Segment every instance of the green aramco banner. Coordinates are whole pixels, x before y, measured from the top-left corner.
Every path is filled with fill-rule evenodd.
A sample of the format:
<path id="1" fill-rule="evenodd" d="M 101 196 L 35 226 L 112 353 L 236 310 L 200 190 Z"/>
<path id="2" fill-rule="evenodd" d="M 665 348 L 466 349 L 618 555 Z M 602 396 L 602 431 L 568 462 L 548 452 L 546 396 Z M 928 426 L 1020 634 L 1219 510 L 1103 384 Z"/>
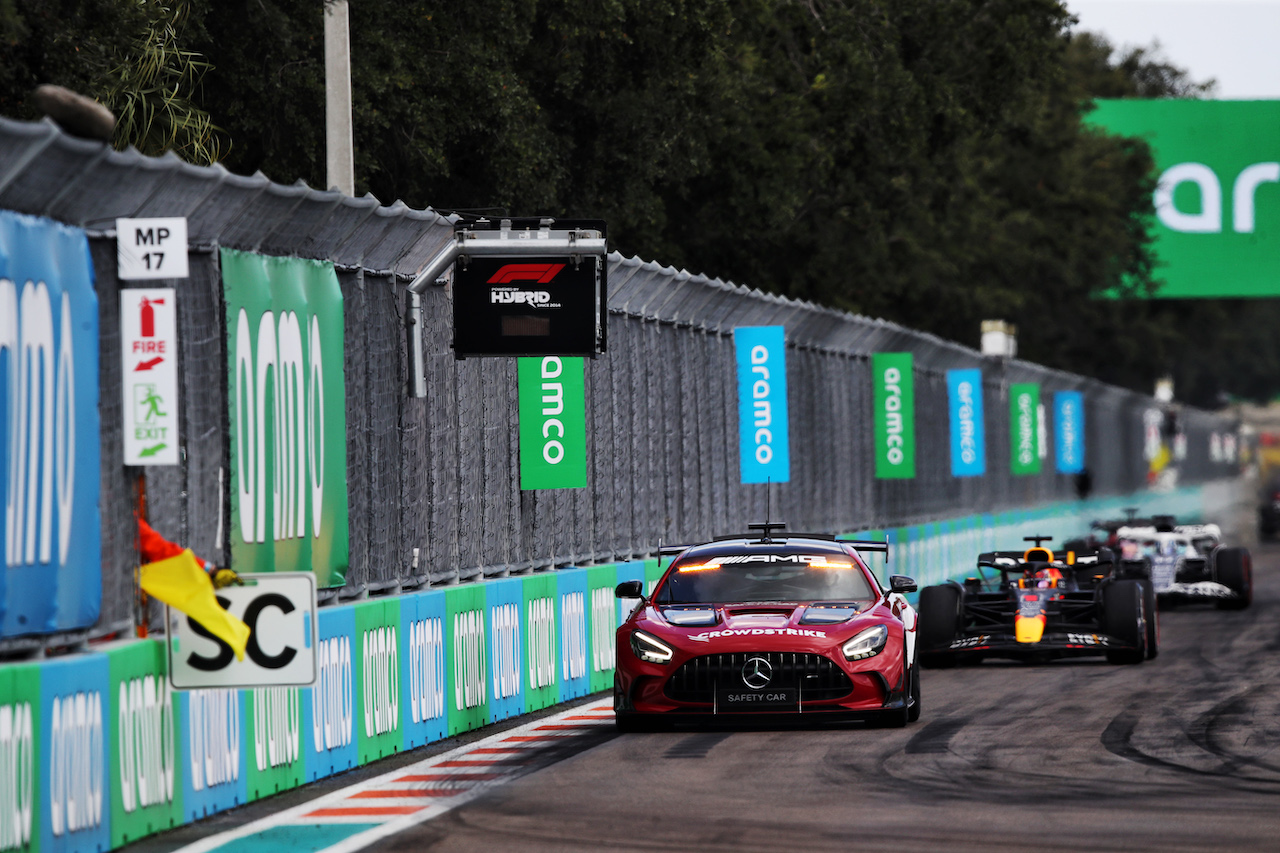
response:
<path id="1" fill-rule="evenodd" d="M 1041 470 L 1040 445 L 1040 386 L 1035 383 L 1014 383 L 1009 386 L 1010 405 L 1011 470 L 1014 475 L 1038 474 Z"/>
<path id="2" fill-rule="evenodd" d="M 586 428 L 584 366 L 582 358 L 548 356 L 519 358 L 518 365 L 520 488 L 526 490 L 586 487 Z"/>
<path id="3" fill-rule="evenodd" d="M 321 587 L 342 586 L 349 559 L 342 295 L 332 263 L 221 250 L 221 261 L 226 305 L 231 475 L 231 539 L 233 568 L 241 572 L 314 571 Z"/>
<path id="4" fill-rule="evenodd" d="M 914 390 L 912 352 L 900 353 L 876 353 L 872 355 L 876 478 L 915 478 Z"/>
<path id="5" fill-rule="evenodd" d="M 1087 119 L 1113 133 L 1144 138 L 1154 151 L 1158 183 L 1155 193 L 1155 249 L 1161 264 L 1155 276 L 1165 282 L 1157 294 L 1161 297 L 1255 297 L 1280 295 L 1280 101 L 1213 101 L 1178 99 L 1101 101 Z"/>

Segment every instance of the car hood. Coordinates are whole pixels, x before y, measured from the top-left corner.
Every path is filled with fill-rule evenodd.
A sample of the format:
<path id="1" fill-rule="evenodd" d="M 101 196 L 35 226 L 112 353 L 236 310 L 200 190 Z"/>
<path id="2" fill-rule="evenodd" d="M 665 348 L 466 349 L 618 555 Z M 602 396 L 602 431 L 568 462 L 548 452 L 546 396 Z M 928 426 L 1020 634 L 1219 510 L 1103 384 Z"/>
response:
<path id="1" fill-rule="evenodd" d="M 892 618 L 891 612 L 879 601 L 872 603 L 851 604 L 837 606 L 829 602 L 764 603 L 708 605 L 704 607 L 646 605 L 634 617 L 635 627 L 676 642 L 692 654 L 708 646 L 728 649 L 759 647 L 762 642 L 772 646 L 801 649 L 820 648 L 845 639 L 873 624 Z"/>

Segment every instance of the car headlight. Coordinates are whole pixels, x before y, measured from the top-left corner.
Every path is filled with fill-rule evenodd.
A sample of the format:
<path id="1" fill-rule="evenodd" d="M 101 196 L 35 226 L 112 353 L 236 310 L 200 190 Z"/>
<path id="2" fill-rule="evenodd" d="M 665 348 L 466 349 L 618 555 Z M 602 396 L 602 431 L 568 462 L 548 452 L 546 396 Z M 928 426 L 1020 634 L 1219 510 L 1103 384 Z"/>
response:
<path id="1" fill-rule="evenodd" d="M 641 631 L 634 631 L 631 636 L 630 641 L 631 647 L 636 657 L 647 662 L 659 664 L 665 664 L 673 658 L 673 650 L 655 637 Z"/>
<path id="2" fill-rule="evenodd" d="M 883 650 L 888 638 L 889 632 L 885 625 L 879 624 L 860 632 L 842 646 L 842 652 L 847 660 L 853 661 L 869 658 L 878 654 Z"/>

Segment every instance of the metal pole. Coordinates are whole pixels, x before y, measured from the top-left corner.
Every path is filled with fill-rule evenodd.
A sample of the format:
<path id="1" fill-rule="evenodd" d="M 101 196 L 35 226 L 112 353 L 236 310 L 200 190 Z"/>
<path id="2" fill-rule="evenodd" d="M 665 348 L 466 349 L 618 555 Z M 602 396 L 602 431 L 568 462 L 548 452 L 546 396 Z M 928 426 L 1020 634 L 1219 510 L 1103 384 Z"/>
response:
<path id="1" fill-rule="evenodd" d="M 354 174 L 348 0 L 324 0 L 324 35 L 326 90 L 326 145 L 327 185 L 349 196 L 354 196 Z"/>

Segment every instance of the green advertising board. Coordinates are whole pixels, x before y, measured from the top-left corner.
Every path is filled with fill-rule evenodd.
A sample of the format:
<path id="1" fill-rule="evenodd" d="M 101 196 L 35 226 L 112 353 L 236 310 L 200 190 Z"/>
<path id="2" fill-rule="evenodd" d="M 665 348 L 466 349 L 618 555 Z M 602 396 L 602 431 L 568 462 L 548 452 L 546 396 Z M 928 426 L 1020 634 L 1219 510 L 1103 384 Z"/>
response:
<path id="1" fill-rule="evenodd" d="M 231 525 L 232 567 L 241 572 L 314 571 L 320 588 L 342 587 L 349 558 L 342 295 L 332 263 L 273 257 L 222 249 L 221 259 L 226 308 L 231 475 Z"/>
<path id="2" fill-rule="evenodd" d="M 559 701 L 556 607 L 557 583 L 553 574 L 539 574 L 524 577 L 522 584 L 526 625 L 524 646 L 525 704 L 526 711 L 537 710 L 555 704 Z"/>
<path id="3" fill-rule="evenodd" d="M 488 687 L 488 662 L 485 611 L 485 591 L 482 583 L 446 588 L 445 622 L 446 646 L 445 666 L 447 670 L 446 703 L 448 710 L 448 733 L 452 735 L 479 728 L 489 722 Z"/>
<path id="4" fill-rule="evenodd" d="M 247 797 L 251 802 L 301 785 L 306 781 L 301 695 L 299 688 L 278 687 L 246 690 L 246 724 L 243 735 L 243 749 L 246 756 Z"/>
<path id="5" fill-rule="evenodd" d="M 584 488 L 587 484 L 584 366 L 582 358 L 546 357 L 518 358 L 518 382 L 520 441 L 519 446 L 520 488 L 526 490 Z"/>
<path id="6" fill-rule="evenodd" d="M 24 853 L 38 853 L 40 846 L 40 825 L 43 798 L 40 784 L 41 704 L 39 664 L 8 664 L 0 665 L 0 816 L 0 850 L 18 850 Z"/>
<path id="7" fill-rule="evenodd" d="M 590 691 L 595 692 L 612 688 L 616 663 L 615 638 L 618 625 L 618 611 L 615 590 L 618 575 L 616 565 L 587 567 L 588 607 L 588 635 L 590 639 L 588 658 L 590 669 Z"/>
<path id="8" fill-rule="evenodd" d="M 1037 383 L 1014 383 L 1009 386 L 1010 408 L 1011 470 L 1014 475 L 1028 475 L 1041 473 L 1041 460 L 1039 451 L 1040 415 L 1040 389 Z"/>
<path id="9" fill-rule="evenodd" d="M 1153 199 L 1156 215 L 1152 228 L 1159 265 L 1154 276 L 1163 283 L 1156 295 L 1163 298 L 1276 296 L 1280 290 L 1280 101 L 1212 101 L 1188 99 L 1100 100 L 1086 119 L 1114 134 L 1144 138 L 1152 148 L 1159 182 Z"/>
<path id="10" fill-rule="evenodd" d="M 159 642 L 134 642 L 107 649 L 108 667 L 110 750 L 110 837 L 112 849 L 184 822 L 181 804 L 183 768 L 178 766 L 178 736 L 174 703 L 167 679 L 167 655 L 165 645 Z"/>
<path id="11" fill-rule="evenodd" d="M 914 388 L 912 353 L 874 353 L 872 358 L 876 477 L 884 479 L 909 479 L 915 477 Z"/>
<path id="12" fill-rule="evenodd" d="M 399 598 L 392 597 L 380 600 L 360 602 L 355 607 L 354 686 L 357 693 L 355 702 L 358 758 L 362 765 L 398 752 L 403 743 L 403 710 L 400 706 L 402 661 L 399 640 L 401 633 L 401 610 Z"/>

